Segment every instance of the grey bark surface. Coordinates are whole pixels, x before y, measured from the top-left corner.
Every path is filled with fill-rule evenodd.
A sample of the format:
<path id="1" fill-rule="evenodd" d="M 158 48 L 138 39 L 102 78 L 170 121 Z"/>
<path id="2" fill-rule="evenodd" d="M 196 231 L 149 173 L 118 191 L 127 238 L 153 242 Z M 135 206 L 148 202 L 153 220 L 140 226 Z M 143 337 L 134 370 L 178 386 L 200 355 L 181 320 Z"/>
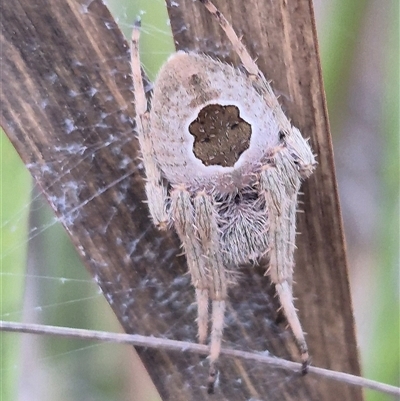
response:
<path id="1" fill-rule="evenodd" d="M 134 106 L 129 60 L 129 47 L 105 6 L 100 1 L 66 0 L 17 0 L 1 3 L 1 124 L 66 229 L 89 270 L 97 281 L 126 332 L 165 337 L 196 342 L 194 294 L 176 235 L 172 232 L 161 234 L 151 224 L 145 204 L 143 178 L 137 141 L 134 134 Z M 314 365 L 360 375 L 346 264 L 345 252 L 327 116 L 320 69 L 311 1 L 275 2 L 233 0 L 229 2 L 215 1 L 236 30 L 281 98 L 284 109 L 305 137 L 310 136 L 319 164 L 315 173 L 303 186 L 303 213 L 299 214 L 294 292 Z M 207 362 L 203 357 L 189 354 L 137 349 L 162 396 L 166 400 L 283 400 L 362 400 L 361 390 L 308 375 L 307 377 L 223 356 L 220 361 L 221 375 L 215 397 L 206 395 Z M 299 355 L 291 334 L 280 320 L 275 293 L 262 269 L 250 266 L 242 269 L 240 283 L 230 291 L 223 346 L 255 351 L 268 351 L 277 356 L 298 361 Z M 179 0 L 168 5 L 177 48 L 204 52 L 236 63 L 231 47 L 216 23 L 198 2 Z"/>

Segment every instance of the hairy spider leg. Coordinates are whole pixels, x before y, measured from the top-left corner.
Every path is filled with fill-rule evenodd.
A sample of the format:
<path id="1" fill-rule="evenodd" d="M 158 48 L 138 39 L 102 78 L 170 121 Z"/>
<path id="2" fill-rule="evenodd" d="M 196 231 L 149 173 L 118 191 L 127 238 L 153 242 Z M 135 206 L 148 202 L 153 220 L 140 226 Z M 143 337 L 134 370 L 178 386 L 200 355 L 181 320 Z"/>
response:
<path id="1" fill-rule="evenodd" d="M 270 223 L 269 236 L 269 242 L 272 248 L 270 254 L 271 262 L 269 272 L 272 281 L 275 285 L 283 309 L 300 351 L 303 364 L 303 373 L 306 373 L 309 362 L 308 350 L 302 328 L 293 303 L 292 287 L 293 265 L 293 254 L 295 246 L 295 232 L 297 199 L 300 183 L 300 174 L 296 167 L 285 161 L 282 156 L 284 153 L 288 160 L 293 159 L 286 149 L 275 153 L 278 165 L 267 165 L 261 176 L 261 186 L 264 190 L 268 206 Z M 231 25 L 220 11 L 208 0 L 200 0 L 208 10 L 216 19 L 230 41 L 234 49 L 248 73 L 254 78 L 253 85 L 257 91 L 261 93 L 266 103 L 273 111 L 281 132 L 289 141 L 293 141 L 296 148 L 300 146 L 304 141 L 299 132 L 292 126 L 283 111 L 270 85 L 250 55 Z M 313 163 L 306 171 L 305 177 L 312 173 Z M 296 149 L 301 156 L 304 149 Z M 282 173 L 286 180 L 282 180 Z M 285 250 L 282 254 L 279 250 Z"/>
<path id="2" fill-rule="evenodd" d="M 161 229 L 166 229 L 170 219 L 167 210 L 167 189 L 163 182 L 161 172 L 154 159 L 150 137 L 150 115 L 148 109 L 141 71 L 139 51 L 140 25 L 140 21 L 136 21 L 132 34 L 131 49 L 131 54 L 132 76 L 134 91 L 136 116 L 135 120 L 136 124 L 136 130 L 142 154 L 143 164 L 144 164 L 147 178 L 145 187 L 150 213 L 155 226 Z"/>
<path id="3" fill-rule="evenodd" d="M 285 131 L 290 130 L 290 123 L 283 112 L 279 103 L 269 83 L 265 78 L 263 74 L 236 33 L 232 26 L 221 12 L 216 7 L 210 0 L 200 0 L 209 12 L 213 15 L 231 43 L 234 51 L 239 57 L 244 67 L 248 73 L 254 80 L 253 85 L 257 91 L 261 92 L 267 105 L 272 109 L 275 116 L 279 123 L 281 129 Z"/>
<path id="4" fill-rule="evenodd" d="M 225 300 L 227 296 L 227 282 L 226 273 L 221 254 L 218 222 L 218 214 L 216 210 L 211 196 L 202 191 L 196 195 L 194 200 L 196 227 L 197 227 L 202 248 L 202 254 L 206 261 L 207 267 L 212 278 L 210 284 L 210 297 L 212 301 L 212 321 L 210 353 L 210 366 L 208 382 L 208 393 L 214 392 L 214 385 L 216 378 L 217 370 L 215 365 L 220 353 L 224 324 L 225 306 Z"/>
<path id="5" fill-rule="evenodd" d="M 206 263 L 202 255 L 202 248 L 198 237 L 198 233 L 196 229 L 195 212 L 189 192 L 183 188 L 178 188 L 171 191 L 171 214 L 176 229 L 184 248 L 188 266 L 191 277 L 192 283 L 196 290 L 196 297 L 198 312 L 198 333 L 199 341 L 202 345 L 206 342 L 208 331 L 208 312 L 209 286 Z"/>
<path id="6" fill-rule="evenodd" d="M 207 222 L 206 215 L 216 215 L 210 199 L 204 194 L 199 194 L 195 201 L 195 207 L 193 207 L 189 193 L 185 190 L 176 189 L 171 192 L 171 211 L 174 224 L 186 252 L 187 261 L 193 284 L 195 288 L 198 311 L 198 332 L 199 342 L 204 344 L 207 338 L 208 330 L 208 302 L 210 297 L 212 301 L 212 321 L 210 355 L 209 391 L 212 393 L 216 375 L 215 363 L 220 353 L 224 321 L 226 291 L 226 284 L 225 271 L 219 253 L 218 227 L 214 217 L 212 223 Z M 167 189 L 163 184 L 161 172 L 153 158 L 151 142 L 149 135 L 151 129 L 140 65 L 139 49 L 140 23 L 136 22 L 132 34 L 131 59 L 136 111 L 136 127 L 147 178 L 146 191 L 150 213 L 154 223 L 160 229 L 166 228 L 171 217 L 166 208 L 168 198 Z M 196 232 L 197 226 L 201 228 Z"/>
<path id="7" fill-rule="evenodd" d="M 221 27 L 232 44 L 236 53 L 238 54 L 244 66 L 248 72 L 252 75 L 258 75 L 259 69 L 257 65 L 251 57 L 246 48 L 241 41 L 234 30 L 231 24 L 227 20 L 223 14 L 217 9 L 213 3 L 208 0 L 200 0 L 211 14 L 215 17 Z"/>
<path id="8" fill-rule="evenodd" d="M 309 362 L 308 348 L 305 339 L 304 333 L 293 302 L 292 288 L 294 241 L 296 218 L 297 196 L 300 185 L 300 179 L 296 166 L 292 165 L 289 158 L 283 154 L 286 150 L 279 152 L 274 156 L 275 166 L 266 165 L 261 174 L 260 186 L 267 201 L 269 217 L 269 224 L 270 264 L 267 272 L 275 286 L 280 302 L 301 354 L 303 365 L 303 373 L 306 373 Z"/>
<path id="9" fill-rule="evenodd" d="M 217 214 L 211 197 L 204 192 L 200 192 L 195 196 L 193 202 L 190 193 L 185 189 L 180 187 L 172 190 L 171 195 L 171 202 L 172 216 L 176 229 L 184 247 L 193 284 L 196 289 L 196 293 L 198 309 L 198 320 L 199 342 L 204 343 L 206 339 L 208 327 L 208 299 L 212 299 L 212 323 L 210 345 L 210 366 L 208 384 L 208 392 L 213 392 L 214 384 L 217 374 L 217 370 L 215 365 L 220 353 L 224 323 L 225 301 L 227 294 L 225 271 L 219 247 L 219 234 L 217 220 Z"/>

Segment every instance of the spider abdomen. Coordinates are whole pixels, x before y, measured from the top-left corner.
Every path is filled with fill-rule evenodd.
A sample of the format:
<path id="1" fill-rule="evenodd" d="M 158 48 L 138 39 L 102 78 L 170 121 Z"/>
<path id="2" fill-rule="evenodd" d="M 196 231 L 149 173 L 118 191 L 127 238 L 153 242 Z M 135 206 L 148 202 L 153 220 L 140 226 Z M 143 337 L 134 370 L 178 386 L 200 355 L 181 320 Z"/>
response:
<path id="1" fill-rule="evenodd" d="M 253 87 L 251 79 L 247 75 L 227 64 L 196 54 L 178 52 L 170 58 L 161 70 L 156 81 L 152 103 L 151 118 L 152 144 L 156 159 L 162 172 L 171 184 L 183 184 L 193 191 L 204 189 L 211 191 L 215 189 L 222 193 L 228 193 L 235 189 L 244 187 L 251 184 L 255 172 L 259 171 L 267 156 L 279 144 L 279 128 L 263 98 Z"/>

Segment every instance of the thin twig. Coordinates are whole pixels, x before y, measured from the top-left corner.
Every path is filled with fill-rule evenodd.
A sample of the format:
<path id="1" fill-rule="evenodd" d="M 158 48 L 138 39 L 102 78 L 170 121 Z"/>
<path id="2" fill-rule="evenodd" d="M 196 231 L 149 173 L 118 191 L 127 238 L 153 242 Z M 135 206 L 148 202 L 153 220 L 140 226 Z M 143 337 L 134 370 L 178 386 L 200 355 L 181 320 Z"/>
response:
<path id="1" fill-rule="evenodd" d="M 43 334 L 57 336 L 117 343 L 122 343 L 151 348 L 194 353 L 205 355 L 209 355 L 209 350 L 208 346 L 188 342 L 145 336 L 134 334 L 123 334 L 62 327 L 33 324 L 27 324 L 16 322 L 0 321 L 0 331 L 29 333 L 34 334 Z M 311 366 L 309 366 L 309 373 L 314 374 L 352 385 L 367 388 L 392 395 L 396 396 L 400 396 L 400 388 L 349 374 Z M 299 363 L 288 361 L 278 358 L 265 355 L 261 353 L 254 353 L 231 349 L 223 348 L 221 354 L 228 356 L 241 358 L 247 360 L 251 360 L 279 368 L 296 372 L 300 372 L 302 365 Z"/>

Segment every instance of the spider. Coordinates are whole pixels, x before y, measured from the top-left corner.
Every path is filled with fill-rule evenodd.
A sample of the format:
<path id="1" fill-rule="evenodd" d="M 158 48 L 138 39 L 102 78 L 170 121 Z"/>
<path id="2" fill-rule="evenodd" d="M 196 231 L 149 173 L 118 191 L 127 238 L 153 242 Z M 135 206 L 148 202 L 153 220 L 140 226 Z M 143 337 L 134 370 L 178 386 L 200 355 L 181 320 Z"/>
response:
<path id="1" fill-rule="evenodd" d="M 208 306 L 210 298 L 212 302 L 208 389 L 212 393 L 217 373 L 216 363 L 220 353 L 228 286 L 237 281 L 234 271 L 241 265 L 269 259 L 268 275 L 275 286 L 284 313 L 295 337 L 303 364 L 303 374 L 307 371 L 309 356 L 304 334 L 293 303 L 292 287 L 297 199 L 301 182 L 311 174 L 316 162 L 310 146 L 284 114 L 268 82 L 223 14 L 209 0 L 201 0 L 211 15 L 215 17 L 227 36 L 245 68 L 244 72 L 230 65 L 201 54 L 179 51 L 171 56 L 158 73 L 149 111 L 142 80 L 139 53 L 140 23 L 135 24 L 132 36 L 131 60 L 136 108 L 136 126 L 147 178 L 145 186 L 150 214 L 155 225 L 160 229 L 175 228 L 183 245 L 196 296 L 198 311 L 198 341 L 203 344 L 207 340 L 209 315 Z"/>

